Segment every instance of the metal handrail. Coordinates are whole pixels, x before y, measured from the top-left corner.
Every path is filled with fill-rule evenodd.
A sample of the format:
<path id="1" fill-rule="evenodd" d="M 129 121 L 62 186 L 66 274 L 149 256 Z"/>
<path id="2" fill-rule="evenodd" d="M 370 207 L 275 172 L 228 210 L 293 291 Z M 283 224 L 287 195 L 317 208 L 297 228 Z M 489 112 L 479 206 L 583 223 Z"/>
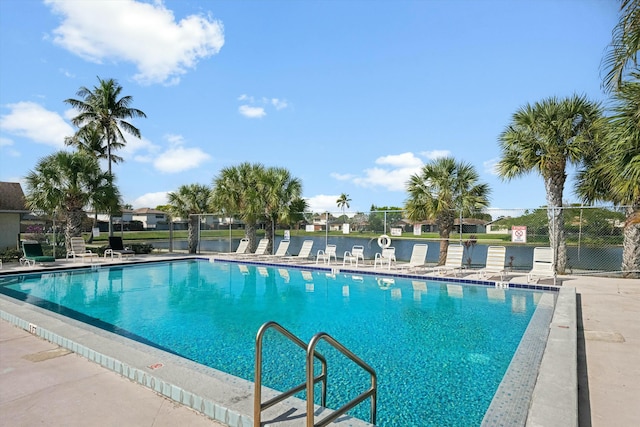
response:
<path id="1" fill-rule="evenodd" d="M 299 392 L 309 388 L 309 381 L 311 384 L 311 390 L 317 382 L 322 382 L 322 394 L 321 399 L 323 408 L 326 406 L 327 382 L 327 366 L 326 359 L 319 353 L 312 351 L 311 356 L 307 356 L 307 360 L 311 359 L 311 374 L 309 374 L 309 368 L 307 365 L 306 381 L 299 385 L 287 391 L 282 393 L 263 403 L 261 401 L 262 375 L 262 346 L 263 337 L 266 331 L 271 328 L 276 330 L 295 344 L 304 349 L 309 355 L 307 345 L 301 340 L 279 324 L 273 321 L 269 321 L 262 325 L 258 331 L 256 338 L 255 371 L 255 375 L 254 382 L 255 386 L 254 397 L 254 427 L 260 427 L 261 423 L 261 412 L 274 405 Z M 315 377 L 313 367 L 314 357 L 320 360 L 322 367 L 322 373 Z"/>
<path id="2" fill-rule="evenodd" d="M 376 420 L 377 378 L 375 371 L 370 366 L 332 337 L 326 333 L 322 332 L 315 335 L 311 340 L 307 348 L 307 354 L 306 358 L 307 362 L 307 379 L 306 383 L 307 389 L 307 427 L 321 426 L 325 426 L 369 397 L 371 397 L 371 424 L 375 424 Z M 366 391 L 355 398 L 316 424 L 315 424 L 314 401 L 314 386 L 313 382 L 314 372 L 314 362 L 315 346 L 323 339 L 369 373 L 371 377 L 371 387 Z M 326 407 L 325 403 L 321 406 Z"/>

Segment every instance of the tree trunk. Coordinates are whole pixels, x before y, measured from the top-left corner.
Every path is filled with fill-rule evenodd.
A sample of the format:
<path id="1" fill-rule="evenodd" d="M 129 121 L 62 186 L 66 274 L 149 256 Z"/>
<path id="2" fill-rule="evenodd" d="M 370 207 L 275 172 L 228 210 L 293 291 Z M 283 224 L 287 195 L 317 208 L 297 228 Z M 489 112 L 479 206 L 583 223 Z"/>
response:
<path id="1" fill-rule="evenodd" d="M 436 218 L 436 225 L 438 226 L 440 238 L 440 250 L 439 254 L 438 265 L 445 265 L 446 259 L 448 252 L 448 247 L 450 243 L 449 239 L 451 231 L 453 230 L 454 224 L 455 212 L 452 210 L 443 212 Z"/>
<path id="2" fill-rule="evenodd" d="M 562 173 L 549 177 L 545 177 L 545 183 L 548 206 L 547 211 L 548 223 L 550 246 L 554 252 L 556 271 L 559 274 L 564 274 L 566 269 L 567 259 L 564 221 L 562 205 L 562 196 L 566 176 L 563 169 Z"/>
<path id="3" fill-rule="evenodd" d="M 256 231 L 256 224 L 247 222 L 245 228 L 245 237 L 250 240 L 249 241 L 248 251 L 254 253 L 257 246 Z"/>
<path id="4" fill-rule="evenodd" d="M 190 254 L 195 254 L 197 250 L 198 242 L 198 238 L 199 216 L 197 215 L 189 215 L 188 232 L 188 250 Z"/>
<path id="5" fill-rule="evenodd" d="M 67 250 L 70 251 L 71 249 L 69 245 L 71 237 L 82 237 L 82 222 L 84 214 L 82 207 L 74 207 L 67 205 L 66 220 L 65 237 Z"/>
<path id="6" fill-rule="evenodd" d="M 626 219 L 623 231 L 624 238 L 623 243 L 623 256 L 621 269 L 623 273 L 623 277 L 630 278 L 640 278 L 640 206 L 631 206 L 626 209 Z"/>
<path id="7" fill-rule="evenodd" d="M 274 243 L 275 237 L 274 229 L 275 221 L 271 219 L 270 218 L 267 222 L 267 228 L 265 231 L 265 236 L 268 240 L 269 238 L 269 244 L 268 242 L 266 253 L 271 254 L 273 254 Z"/>

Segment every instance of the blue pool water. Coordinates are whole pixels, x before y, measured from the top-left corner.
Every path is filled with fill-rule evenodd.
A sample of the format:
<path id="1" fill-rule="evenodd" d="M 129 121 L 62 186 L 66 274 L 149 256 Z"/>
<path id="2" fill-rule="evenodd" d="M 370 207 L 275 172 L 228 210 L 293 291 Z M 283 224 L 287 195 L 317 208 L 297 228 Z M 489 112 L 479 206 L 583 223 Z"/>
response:
<path id="1" fill-rule="evenodd" d="M 405 278 L 385 278 L 372 275 L 331 274 L 327 272 L 191 260 L 108 268 L 25 275 L 18 281 L 13 278 L 0 278 L 2 292 L 163 348 L 200 363 L 252 381 L 254 369 L 255 335 L 261 324 L 271 320 L 278 322 L 306 342 L 317 332 L 327 332 L 372 366 L 377 371 L 379 388 L 377 424 L 381 426 L 464 426 L 479 425 L 506 370 L 532 315 L 541 293 L 523 290 L 498 290 L 493 288 Z M 304 351 L 269 331 L 264 339 L 264 385 L 280 390 L 285 390 L 304 381 Z M 337 408 L 362 392 L 369 384 L 369 378 L 341 355 L 322 343 L 317 348 L 329 361 L 328 407 Z M 350 413 L 359 418 L 369 420 L 369 405 L 365 402 Z"/>

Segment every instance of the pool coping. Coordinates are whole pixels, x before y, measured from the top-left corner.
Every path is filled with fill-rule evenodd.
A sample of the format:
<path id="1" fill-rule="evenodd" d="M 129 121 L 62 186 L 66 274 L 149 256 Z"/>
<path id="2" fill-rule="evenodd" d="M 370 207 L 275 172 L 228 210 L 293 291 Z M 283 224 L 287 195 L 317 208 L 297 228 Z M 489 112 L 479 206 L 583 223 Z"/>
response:
<path id="1" fill-rule="evenodd" d="M 13 299 L 0 294 L 0 317 L 55 344 L 68 349 L 154 391 L 226 424 L 243 427 L 253 425 L 253 383 L 105 331 Z M 371 274 L 462 283 L 504 288 L 508 287 L 558 292 L 558 299 L 532 398 L 526 425 L 562 426 L 577 425 L 577 357 L 567 358 L 567 352 L 577 353 L 576 301 L 574 288 L 455 278 L 444 278 L 399 272 L 332 267 L 311 264 L 269 263 L 261 260 L 218 258 L 196 256 L 188 258 L 305 269 L 323 270 L 332 273 Z M 264 425 L 276 426 L 297 425 L 306 412 L 304 402 L 295 398 L 291 398 L 265 412 L 263 419 L 270 419 Z M 337 425 L 370 426 L 367 422 L 345 416 L 339 419 Z M 228 399 L 229 392 L 215 394 L 220 387 L 235 389 L 237 398 Z M 575 381 L 556 381 L 560 372 L 566 375 L 572 373 Z M 167 262 L 169 258 L 148 261 L 128 262 L 124 265 L 152 262 Z M 37 271 L 17 271 L 12 274 L 50 272 L 53 268 Z M 265 388 L 263 395 L 266 399 L 274 395 L 275 391 Z M 46 329 L 34 325 L 52 323 L 57 327 Z M 157 371 L 158 360 L 169 360 Z M 123 357 L 133 358 L 135 362 L 127 363 L 121 361 Z M 317 408 L 316 415 L 320 415 L 329 410 Z M 87 264 L 75 268 L 91 268 Z"/>

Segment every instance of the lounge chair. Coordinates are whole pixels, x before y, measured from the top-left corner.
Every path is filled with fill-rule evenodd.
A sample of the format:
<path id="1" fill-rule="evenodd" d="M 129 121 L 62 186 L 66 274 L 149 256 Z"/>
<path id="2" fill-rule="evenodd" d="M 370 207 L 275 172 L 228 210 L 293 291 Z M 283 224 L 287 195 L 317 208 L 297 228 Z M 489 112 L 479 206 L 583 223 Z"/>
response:
<path id="1" fill-rule="evenodd" d="M 21 265 L 30 266 L 34 266 L 37 264 L 52 263 L 56 261 L 54 256 L 45 256 L 40 243 L 36 241 L 23 241 L 22 244 L 23 253 L 23 257 L 19 261 Z"/>
<path id="2" fill-rule="evenodd" d="M 326 264 L 330 264 L 331 260 L 331 257 L 333 257 L 337 263 L 337 257 L 336 252 L 337 248 L 335 244 L 328 244 L 324 250 L 318 250 L 316 257 L 316 265 L 321 260 Z"/>
<path id="3" fill-rule="evenodd" d="M 433 270 L 436 274 L 443 275 L 448 274 L 452 272 L 456 277 L 458 272 L 461 272 L 464 251 L 464 247 L 461 245 L 449 245 L 448 247 L 447 254 L 444 265 L 435 267 Z"/>
<path id="4" fill-rule="evenodd" d="M 72 256 L 74 263 L 78 259 L 85 260 L 83 259 L 88 258 L 91 263 L 94 257 L 98 257 L 98 254 L 92 252 L 86 248 L 85 240 L 81 237 L 71 237 L 70 242 L 69 241 L 71 250 L 67 252 L 67 259 Z"/>
<path id="5" fill-rule="evenodd" d="M 428 249 L 428 244 L 414 244 L 413 247 L 411 256 L 408 264 L 402 264 L 398 266 L 401 269 L 411 270 L 415 270 L 420 269 L 425 267 L 426 260 Z"/>
<path id="6" fill-rule="evenodd" d="M 281 240 L 276 251 L 273 255 L 269 254 L 262 255 L 262 257 L 277 258 L 282 258 L 286 256 L 287 254 L 290 243 L 290 240 Z"/>
<path id="7" fill-rule="evenodd" d="M 506 247 L 502 246 L 489 246 L 487 250 L 487 257 L 485 267 L 479 270 L 478 274 L 480 278 L 488 279 L 489 278 L 498 275 L 500 276 L 500 280 L 504 280 L 504 276 L 506 272 L 505 266 L 506 252 Z"/>
<path id="8" fill-rule="evenodd" d="M 531 282 L 535 279 L 537 283 L 540 279 L 547 278 L 552 278 L 554 286 L 556 283 L 556 275 L 553 250 L 549 247 L 535 247 L 533 255 L 533 267 L 527 276 L 527 282 Z"/>
<path id="9" fill-rule="evenodd" d="M 258 256 L 263 255 L 267 255 L 266 251 L 269 243 L 269 239 L 264 238 L 259 241 L 257 246 L 255 252 L 251 253 L 247 253 L 243 256 L 244 258 Z"/>
<path id="10" fill-rule="evenodd" d="M 357 268 L 359 260 L 362 260 L 363 265 L 365 261 L 364 258 L 364 246 L 360 245 L 354 245 L 351 251 L 345 251 L 343 258 L 343 266 L 346 265 L 347 260 L 351 266 L 354 261 Z"/>
<path id="11" fill-rule="evenodd" d="M 113 260 L 114 255 L 121 259 L 124 256 L 131 256 L 135 255 L 135 251 L 129 249 L 124 247 L 122 237 L 118 236 L 109 236 L 109 246 L 106 250 L 105 248 L 104 257 L 110 256 Z"/>
<path id="12" fill-rule="evenodd" d="M 376 253 L 374 259 L 374 269 L 377 268 L 379 262 L 381 268 L 386 262 L 388 269 L 392 269 L 391 268 L 392 263 L 396 262 L 395 247 L 388 247 L 382 249 L 382 253 Z"/>
<path id="13" fill-rule="evenodd" d="M 301 248 L 298 255 L 285 257 L 285 261 L 306 262 L 308 261 L 311 255 L 311 251 L 313 246 L 313 240 L 305 240 L 302 244 Z"/>

